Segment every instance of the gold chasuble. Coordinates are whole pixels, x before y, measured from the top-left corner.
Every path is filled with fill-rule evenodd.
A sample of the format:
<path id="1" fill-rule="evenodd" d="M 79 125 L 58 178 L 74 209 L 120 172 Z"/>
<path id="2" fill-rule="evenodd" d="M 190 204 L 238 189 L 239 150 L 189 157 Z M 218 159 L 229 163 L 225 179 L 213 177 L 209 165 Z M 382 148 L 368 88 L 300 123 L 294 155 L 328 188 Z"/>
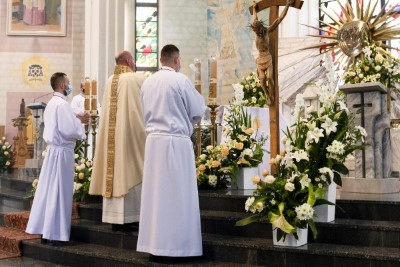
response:
<path id="1" fill-rule="evenodd" d="M 102 108 L 96 145 L 96 153 L 94 157 L 92 177 L 89 193 L 93 195 L 101 195 L 106 198 L 117 197 L 123 197 L 135 186 L 141 184 L 142 179 L 144 155 L 144 148 L 146 136 L 143 121 L 140 102 L 140 87 L 145 79 L 144 75 L 133 73 L 128 66 L 116 65 L 114 75 L 108 79 L 102 102 Z"/>

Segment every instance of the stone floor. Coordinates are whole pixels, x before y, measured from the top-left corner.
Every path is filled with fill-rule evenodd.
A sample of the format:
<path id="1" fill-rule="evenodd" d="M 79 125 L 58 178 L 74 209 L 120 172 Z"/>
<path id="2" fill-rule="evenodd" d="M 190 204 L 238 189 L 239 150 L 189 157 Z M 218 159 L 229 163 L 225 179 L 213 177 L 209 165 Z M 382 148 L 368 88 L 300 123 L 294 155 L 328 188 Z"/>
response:
<path id="1" fill-rule="evenodd" d="M 64 265 L 60 265 L 52 263 L 41 261 L 25 257 L 17 257 L 19 258 L 15 258 L 0 260 L 0 266 L 3 267 L 65 267 Z"/>

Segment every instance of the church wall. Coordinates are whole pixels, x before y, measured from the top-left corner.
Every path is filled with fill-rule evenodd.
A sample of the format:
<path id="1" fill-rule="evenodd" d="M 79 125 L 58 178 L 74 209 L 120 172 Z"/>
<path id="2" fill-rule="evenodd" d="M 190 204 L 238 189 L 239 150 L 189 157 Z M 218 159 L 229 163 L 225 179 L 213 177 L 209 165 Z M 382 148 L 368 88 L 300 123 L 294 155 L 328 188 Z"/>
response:
<path id="1" fill-rule="evenodd" d="M 160 49 L 167 44 L 174 44 L 180 49 L 181 61 L 181 72 L 194 80 L 194 72 L 190 69 L 189 65 L 193 63 L 194 58 L 198 58 L 201 60 L 202 70 L 202 91 L 203 95 L 207 95 L 208 91 L 208 85 L 207 75 L 208 71 L 207 40 L 207 1 L 203 0 L 177 0 L 171 1 L 159 0 L 159 8 L 160 12 L 159 19 L 159 45 Z"/>
<path id="2" fill-rule="evenodd" d="M 13 127 L 11 119 L 19 116 L 19 105 L 23 96 L 27 105 L 33 101 L 33 99 L 44 94 L 52 92 L 49 82 L 52 73 L 59 71 L 65 72 L 71 80 L 74 90 L 74 94 L 78 92 L 80 80 L 83 78 L 82 67 L 83 69 L 84 41 L 83 37 L 84 25 L 84 2 L 77 0 L 67 0 L 67 12 L 66 35 L 62 37 L 36 36 L 12 36 L 6 35 L 6 19 L 7 1 L 0 1 L 0 21 L 3 26 L 0 32 L 0 79 L 1 83 L 0 88 L 0 125 L 5 125 L 6 136 L 10 141 L 16 134 L 16 128 Z M 29 80 L 26 74 L 29 64 L 38 63 L 43 67 L 43 77 L 38 77 L 35 82 Z M 48 96 L 37 100 L 47 102 Z"/>

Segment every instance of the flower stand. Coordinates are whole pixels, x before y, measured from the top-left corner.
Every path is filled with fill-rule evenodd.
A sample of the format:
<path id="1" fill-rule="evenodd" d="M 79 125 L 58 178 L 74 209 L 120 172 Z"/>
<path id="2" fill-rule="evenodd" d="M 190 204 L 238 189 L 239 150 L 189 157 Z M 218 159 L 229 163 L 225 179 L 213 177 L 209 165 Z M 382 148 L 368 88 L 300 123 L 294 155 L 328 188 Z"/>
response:
<path id="1" fill-rule="evenodd" d="M 273 245 L 278 246 L 297 247 L 307 244 L 308 238 L 308 227 L 303 229 L 297 228 L 297 231 L 298 239 L 295 238 L 294 235 L 290 234 L 286 235 L 286 237 L 284 241 L 283 242 L 283 238 L 278 241 L 277 240 L 277 229 L 274 227 L 272 227 L 273 235 Z"/>
<path id="2" fill-rule="evenodd" d="M 258 167 L 250 167 L 252 168 L 245 167 L 247 168 L 242 168 L 238 169 L 235 173 L 237 185 L 232 182 L 232 189 L 240 189 L 255 190 L 257 186 L 258 185 L 253 184 L 252 180 L 255 175 L 259 175 L 258 171 Z"/>
<path id="3" fill-rule="evenodd" d="M 313 219 L 315 223 L 316 222 L 331 222 L 335 220 L 335 206 L 333 205 L 319 205 L 321 206 L 316 206 L 314 209 L 314 213 L 318 216 Z M 336 202 L 336 183 L 332 182 L 329 186 L 324 198 L 326 200 L 335 204 Z"/>

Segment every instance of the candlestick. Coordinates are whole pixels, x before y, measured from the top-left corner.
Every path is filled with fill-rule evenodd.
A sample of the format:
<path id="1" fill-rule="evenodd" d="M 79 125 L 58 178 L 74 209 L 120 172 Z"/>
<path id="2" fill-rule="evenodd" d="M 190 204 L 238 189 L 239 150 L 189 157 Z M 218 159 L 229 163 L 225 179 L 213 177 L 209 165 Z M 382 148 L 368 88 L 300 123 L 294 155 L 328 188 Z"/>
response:
<path id="1" fill-rule="evenodd" d="M 85 96 L 84 105 L 85 113 L 89 113 L 90 111 L 90 83 L 87 79 L 85 82 Z"/>
<path id="2" fill-rule="evenodd" d="M 210 109 L 210 114 L 211 126 L 210 124 L 211 130 L 211 145 L 215 147 L 217 144 L 217 132 L 216 117 L 218 105 L 214 104 L 208 104 L 208 106 L 211 110 Z"/>
<path id="3" fill-rule="evenodd" d="M 215 57 L 211 57 L 210 70 L 210 79 L 209 98 L 209 102 L 214 103 L 216 103 L 217 93 L 217 62 Z"/>
<path id="4" fill-rule="evenodd" d="M 194 84 L 197 91 L 201 94 L 201 63 L 199 58 L 195 58 L 194 60 L 195 72 L 195 80 Z"/>
<path id="5" fill-rule="evenodd" d="M 94 79 L 93 78 L 91 85 L 91 110 L 93 114 L 97 114 L 97 81 Z"/>

